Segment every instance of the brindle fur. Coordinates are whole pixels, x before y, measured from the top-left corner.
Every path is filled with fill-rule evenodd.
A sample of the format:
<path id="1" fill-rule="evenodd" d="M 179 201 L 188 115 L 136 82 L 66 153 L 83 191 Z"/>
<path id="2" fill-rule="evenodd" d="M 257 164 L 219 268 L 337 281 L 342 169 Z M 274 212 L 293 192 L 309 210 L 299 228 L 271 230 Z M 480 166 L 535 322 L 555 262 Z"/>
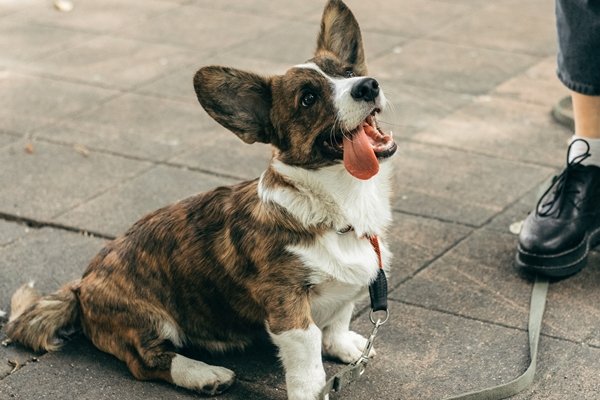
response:
<path id="1" fill-rule="evenodd" d="M 9 337 L 34 349 L 56 350 L 60 330 L 79 326 L 96 347 L 123 360 L 136 378 L 172 381 L 169 368 L 178 347 L 189 346 L 215 351 L 244 347 L 267 326 L 275 334 L 293 329 L 306 329 L 311 323 L 309 269 L 286 248 L 292 245 L 309 245 L 330 226 L 303 226 L 277 204 L 260 202 L 257 192 L 258 179 L 194 196 L 149 214 L 136 223 L 123 235 L 107 244 L 91 262 L 80 280 L 65 286 L 54 294 L 40 298 L 23 288 L 14 295 L 21 305 L 20 315 L 14 315 L 6 329 Z M 229 68 L 203 67 L 194 77 L 194 85 L 201 104 L 211 116 L 248 143 L 256 141 L 270 143 L 274 146 L 274 157 L 287 164 L 314 169 L 334 163 L 319 147 L 316 139 L 337 129 L 334 111 L 330 103 L 304 111 L 299 104 L 302 91 L 308 88 L 324 99 L 331 95 L 331 88 L 317 71 L 292 69 L 284 75 L 267 78 Z M 311 60 L 329 75 L 344 77 L 350 70 L 358 76 L 367 72 L 358 25 L 343 2 L 331 0 L 325 9 L 317 51 Z M 263 186 L 272 188 L 280 186 L 294 189 L 293 185 L 269 167 L 263 176 Z"/>

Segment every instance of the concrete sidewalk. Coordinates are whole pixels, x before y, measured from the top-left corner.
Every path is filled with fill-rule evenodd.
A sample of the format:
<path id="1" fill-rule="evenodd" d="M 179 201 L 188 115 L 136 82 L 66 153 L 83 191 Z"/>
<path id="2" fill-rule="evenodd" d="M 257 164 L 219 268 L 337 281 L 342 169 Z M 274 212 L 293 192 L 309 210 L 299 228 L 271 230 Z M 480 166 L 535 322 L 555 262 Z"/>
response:
<path id="1" fill-rule="evenodd" d="M 400 144 L 396 164 L 395 221 L 390 237 L 395 256 L 390 283 L 391 319 L 376 342 L 378 354 L 359 383 L 331 399 L 439 399 L 459 392 L 505 382 L 522 373 L 528 364 L 526 327 L 531 283 L 516 274 L 512 266 L 517 238 L 508 231 L 510 223 L 524 218 L 534 203 L 539 186 L 563 165 L 569 132 L 552 121 L 548 110 L 566 91 L 554 76 L 555 32 L 552 0 L 393 0 L 347 1 L 362 26 L 370 72 L 379 80 L 393 106 L 393 115 L 385 119 Z M 106 240 L 119 234 L 145 213 L 197 192 L 257 176 L 267 164 L 271 151 L 264 145 L 247 146 L 213 122 L 197 103 L 190 80 L 200 65 L 221 64 L 275 74 L 308 58 L 313 50 L 324 1 L 210 0 L 75 0 L 72 12 L 58 12 L 49 0 L 0 0 L 0 309 L 8 311 L 10 295 L 19 284 L 34 279 L 42 291 L 51 291 L 67 280 L 78 277 Z M 593 252 L 589 265 L 579 276 L 551 285 L 541 341 L 539 367 L 534 386 L 514 399 L 599 399 L 600 391 L 600 255 Z M 0 399 L 192 399 L 198 396 L 165 384 L 136 382 L 123 364 L 78 338 L 56 354 L 34 354 L 17 346 L 0 347 Z M 273 348 L 266 342 L 245 352 L 208 360 L 235 369 L 240 380 L 222 399 L 286 399 L 284 379 Z M 371 325 L 363 308 L 353 323 L 355 330 L 367 335 Z M 328 361 L 328 375 L 343 365 Z"/>

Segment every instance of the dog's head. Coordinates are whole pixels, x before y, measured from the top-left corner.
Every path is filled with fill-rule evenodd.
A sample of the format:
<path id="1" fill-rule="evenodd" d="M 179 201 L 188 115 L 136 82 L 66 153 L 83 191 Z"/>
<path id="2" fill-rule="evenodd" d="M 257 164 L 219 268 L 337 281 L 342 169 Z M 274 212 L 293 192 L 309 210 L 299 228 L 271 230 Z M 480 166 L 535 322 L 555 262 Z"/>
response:
<path id="1" fill-rule="evenodd" d="M 394 154 L 396 146 L 391 136 L 382 132 L 377 125 L 376 116 L 386 105 L 386 99 L 377 81 L 368 76 L 360 30 L 357 21 L 344 3 L 339 0 L 330 0 L 324 10 L 315 54 L 313 58 L 302 64 L 292 67 L 283 75 L 266 78 L 252 73 L 226 67 L 212 66 L 202 68 L 195 75 L 194 84 L 198 99 L 206 111 L 218 122 L 248 143 L 259 142 L 270 143 L 277 148 L 276 157 L 283 163 L 308 169 L 316 169 L 342 162 L 350 174 L 360 179 L 368 179 L 378 173 L 380 161 Z"/>

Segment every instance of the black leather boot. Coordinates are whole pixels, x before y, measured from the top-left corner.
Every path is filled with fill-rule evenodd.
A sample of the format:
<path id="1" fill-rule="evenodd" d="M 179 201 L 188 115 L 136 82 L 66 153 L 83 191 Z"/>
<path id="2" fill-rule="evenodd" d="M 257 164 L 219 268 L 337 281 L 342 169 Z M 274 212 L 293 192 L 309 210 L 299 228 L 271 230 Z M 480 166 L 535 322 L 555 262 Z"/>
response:
<path id="1" fill-rule="evenodd" d="M 578 272 L 585 266 L 590 249 L 600 241 L 600 168 L 595 166 L 585 166 L 580 163 L 590 156 L 589 145 L 584 141 L 588 147 L 586 153 L 574 158 L 566 167 L 560 175 L 555 176 L 552 184 L 539 200 L 534 211 L 530 213 L 524 222 L 520 234 L 516 262 L 517 268 L 532 273 L 537 273 L 550 277 L 564 277 Z"/>

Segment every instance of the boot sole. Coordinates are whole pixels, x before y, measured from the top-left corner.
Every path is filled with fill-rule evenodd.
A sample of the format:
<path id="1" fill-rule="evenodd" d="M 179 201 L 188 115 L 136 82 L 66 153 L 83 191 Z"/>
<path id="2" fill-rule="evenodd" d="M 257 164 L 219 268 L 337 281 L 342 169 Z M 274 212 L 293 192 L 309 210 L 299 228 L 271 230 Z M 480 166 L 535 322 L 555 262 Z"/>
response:
<path id="1" fill-rule="evenodd" d="M 585 267 L 590 249 L 600 242 L 600 227 L 587 235 L 578 245 L 573 248 L 557 254 L 536 254 L 523 250 L 519 244 L 515 262 L 517 269 L 529 273 L 538 274 L 553 278 L 563 278 L 577 273 Z"/>

